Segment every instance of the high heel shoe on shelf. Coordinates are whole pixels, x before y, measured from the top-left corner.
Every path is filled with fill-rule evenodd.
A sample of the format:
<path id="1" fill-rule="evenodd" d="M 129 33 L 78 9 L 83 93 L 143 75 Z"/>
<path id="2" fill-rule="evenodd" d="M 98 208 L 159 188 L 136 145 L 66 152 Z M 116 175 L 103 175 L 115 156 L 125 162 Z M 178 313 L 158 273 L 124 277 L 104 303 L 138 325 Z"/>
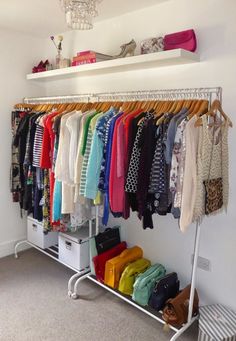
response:
<path id="1" fill-rule="evenodd" d="M 33 67 L 32 69 L 32 73 L 36 73 L 46 71 L 47 69 L 48 64 L 49 66 L 49 61 L 47 60 L 44 62 L 43 63 L 42 59 L 38 65 Z"/>
<path id="2" fill-rule="evenodd" d="M 135 41 L 134 40 L 133 38 L 129 43 L 124 44 L 120 46 L 121 50 L 120 54 L 113 57 L 113 59 L 126 57 L 127 55 L 132 56 L 134 56 L 134 53 L 137 45 Z"/>

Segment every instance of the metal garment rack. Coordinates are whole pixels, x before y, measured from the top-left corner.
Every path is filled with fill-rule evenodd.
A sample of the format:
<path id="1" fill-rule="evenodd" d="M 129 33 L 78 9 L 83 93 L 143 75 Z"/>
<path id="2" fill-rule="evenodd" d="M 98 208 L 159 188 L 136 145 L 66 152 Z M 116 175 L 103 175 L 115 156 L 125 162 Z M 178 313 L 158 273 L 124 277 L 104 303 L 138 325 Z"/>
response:
<path id="1" fill-rule="evenodd" d="M 51 103 L 84 102 L 124 101 L 153 100 L 167 100 L 190 99 L 207 99 L 211 103 L 214 98 L 218 99 L 222 102 L 222 87 L 204 87 L 202 88 L 170 89 L 161 90 L 139 91 L 123 92 L 99 93 L 80 95 L 59 96 L 35 98 L 24 98 L 24 103 L 30 104 L 45 103 Z M 194 296 L 196 284 L 197 268 L 197 263 L 199 252 L 201 227 L 197 222 L 196 226 L 194 246 L 194 254 L 191 278 L 191 288 L 187 323 L 178 329 L 172 326 L 169 327 L 175 332 L 174 336 L 169 341 L 175 341 L 184 331 L 190 327 L 193 322 L 198 318 L 196 317 L 192 317 Z M 163 324 L 165 324 L 164 320 L 157 313 L 150 309 L 139 305 L 133 301 L 127 296 L 123 295 L 117 291 L 97 281 L 90 271 L 77 279 L 74 286 L 74 294 L 70 290 L 68 295 L 75 299 L 78 298 L 78 287 L 81 281 L 87 278 L 120 298 L 143 312 Z M 99 226 L 98 207 L 96 210 L 96 235 L 99 231 Z M 72 282 L 74 280 L 80 275 L 76 274 L 70 278 Z"/>

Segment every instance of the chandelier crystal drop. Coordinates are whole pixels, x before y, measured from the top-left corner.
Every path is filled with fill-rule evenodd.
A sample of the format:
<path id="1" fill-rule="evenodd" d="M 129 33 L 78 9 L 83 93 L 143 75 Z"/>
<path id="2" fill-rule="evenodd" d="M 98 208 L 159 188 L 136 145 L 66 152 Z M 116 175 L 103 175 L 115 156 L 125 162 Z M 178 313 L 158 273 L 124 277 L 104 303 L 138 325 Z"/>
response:
<path id="1" fill-rule="evenodd" d="M 97 16 L 98 15 L 97 8 L 97 4 L 101 2 L 103 0 L 60 0 L 61 6 L 63 9 L 65 13 L 67 26 L 72 29 L 75 30 L 88 30 L 93 28 L 93 18 Z"/>

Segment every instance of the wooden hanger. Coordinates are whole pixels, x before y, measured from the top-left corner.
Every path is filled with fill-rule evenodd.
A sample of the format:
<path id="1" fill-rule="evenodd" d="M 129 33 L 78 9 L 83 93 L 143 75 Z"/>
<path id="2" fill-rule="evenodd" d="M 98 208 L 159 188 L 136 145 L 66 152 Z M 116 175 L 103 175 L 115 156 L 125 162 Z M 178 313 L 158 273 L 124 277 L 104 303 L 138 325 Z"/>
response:
<path id="1" fill-rule="evenodd" d="M 66 109 L 68 103 L 60 103 L 54 106 L 56 107 L 58 111 L 61 111 Z"/>
<path id="2" fill-rule="evenodd" d="M 167 102 L 165 101 L 160 101 L 158 106 L 157 104 L 157 108 L 155 108 L 155 112 L 157 117 L 161 115 L 162 115 L 163 111 L 162 109 L 165 107 Z"/>
<path id="3" fill-rule="evenodd" d="M 122 101 L 118 103 L 118 106 L 116 102 L 115 105 L 113 103 L 113 107 L 117 109 L 117 110 L 121 110 L 125 112 L 128 111 L 132 103 L 129 101 L 122 102 Z"/>
<path id="4" fill-rule="evenodd" d="M 225 120 L 227 122 L 228 122 L 230 127 L 234 127 L 233 126 L 232 122 L 228 116 L 223 110 L 221 104 L 219 100 L 214 100 L 211 106 L 209 111 L 206 114 L 207 116 L 216 117 L 218 111 L 219 111 L 221 115 Z M 202 126 L 202 121 L 201 117 L 199 117 L 195 124 L 195 128 L 196 127 Z"/>
<path id="5" fill-rule="evenodd" d="M 191 110 L 189 109 L 195 105 L 195 101 L 197 100 L 189 99 L 187 100 L 185 100 L 183 104 L 183 108 L 185 108 L 189 110 Z"/>
<path id="6" fill-rule="evenodd" d="M 150 104 L 150 101 L 146 100 L 147 101 L 143 101 L 142 105 L 142 109 L 146 112 L 148 111 L 148 108 Z"/>
<path id="7" fill-rule="evenodd" d="M 191 112 L 191 107 L 189 111 L 188 117 L 190 120 L 193 116 L 197 115 L 195 116 L 199 117 L 204 114 L 207 113 L 209 105 L 209 101 L 207 100 L 198 100 L 193 107 Z"/>
<path id="8" fill-rule="evenodd" d="M 191 100 L 186 103 L 186 107 L 188 111 L 188 116 L 192 115 L 194 113 L 192 112 L 197 112 L 197 108 L 199 108 L 201 106 L 202 100 Z"/>
<path id="9" fill-rule="evenodd" d="M 142 105 L 142 109 L 143 109 L 145 113 L 146 111 L 147 113 L 148 109 L 150 103 L 147 99 L 146 101 L 143 101 Z"/>
<path id="10" fill-rule="evenodd" d="M 159 100 L 155 100 L 153 109 L 155 110 L 155 114 L 156 112 L 156 111 L 159 105 L 160 105 L 160 101 Z"/>
<path id="11" fill-rule="evenodd" d="M 92 104 L 93 103 L 77 103 L 76 108 L 76 110 L 83 112 L 85 112 L 89 110 Z"/>
<path id="12" fill-rule="evenodd" d="M 102 107 L 105 107 L 106 103 L 104 102 L 98 102 L 95 108 L 93 108 L 97 110 L 95 111 L 102 111 Z"/>
<path id="13" fill-rule="evenodd" d="M 121 106 L 123 110 L 123 108 L 124 102 L 120 101 L 118 101 L 116 102 L 112 105 L 110 105 L 116 109 L 116 110 L 120 110 Z M 127 106 L 127 109 L 125 110 L 129 110 L 129 107 L 131 105 L 133 104 L 131 102 L 129 106 Z"/>
<path id="14" fill-rule="evenodd" d="M 144 108 L 146 104 L 147 101 L 140 101 L 138 104 L 137 109 L 141 109 L 141 110 L 145 111 L 145 108 Z"/>
<path id="15" fill-rule="evenodd" d="M 24 110 L 29 109 L 33 110 L 33 109 L 35 105 L 31 104 L 21 103 L 19 103 L 15 105 L 14 108 L 20 110 Z"/>
<path id="16" fill-rule="evenodd" d="M 159 107 L 157 112 L 156 110 L 156 114 L 155 116 L 160 118 L 156 121 L 156 125 L 159 125 L 162 121 L 163 123 L 164 118 L 164 114 L 168 112 L 168 110 L 173 104 L 173 102 L 171 101 L 164 101 L 164 104 L 160 105 L 160 107 Z"/>
<path id="17" fill-rule="evenodd" d="M 157 114 L 159 111 L 159 110 L 163 103 L 163 101 L 156 101 L 154 108 L 155 112 L 155 116 L 157 116 Z"/>
<path id="18" fill-rule="evenodd" d="M 46 110 L 48 106 L 48 104 L 42 104 L 39 111 L 46 112 L 48 111 Z"/>
<path id="19" fill-rule="evenodd" d="M 161 109 L 162 113 L 161 111 L 161 114 L 168 112 L 172 105 L 173 105 L 173 101 L 168 101 L 170 100 L 166 101 Z"/>
<path id="20" fill-rule="evenodd" d="M 34 110 L 39 111 L 40 112 L 42 107 L 44 106 L 41 104 L 37 104 L 36 106 L 35 104 Z"/>
<path id="21" fill-rule="evenodd" d="M 183 100 L 177 100 L 176 102 L 175 100 L 175 105 L 173 109 L 172 108 L 168 111 L 174 114 L 178 114 L 183 108 L 185 106 L 183 106 L 185 101 Z"/>
<path id="22" fill-rule="evenodd" d="M 140 109 L 144 112 L 150 112 L 148 111 L 154 110 L 155 104 L 156 106 L 156 101 L 142 101 L 140 102 L 139 102 L 137 106 L 133 109 L 136 110 Z M 138 126 L 143 121 L 143 117 L 138 121 Z"/>
<path id="23" fill-rule="evenodd" d="M 178 107 L 180 103 L 180 101 L 179 100 L 175 100 L 174 102 L 173 100 L 169 108 L 167 109 L 172 113 L 174 113 L 176 109 L 176 107 Z"/>
<path id="24" fill-rule="evenodd" d="M 75 105 L 74 110 L 79 111 L 80 111 L 83 106 L 84 103 L 75 103 Z"/>
<path id="25" fill-rule="evenodd" d="M 131 104 L 131 102 L 130 101 L 126 101 L 124 102 L 120 102 L 120 104 L 118 108 L 119 109 L 123 110 L 124 112 L 128 110 Z"/>

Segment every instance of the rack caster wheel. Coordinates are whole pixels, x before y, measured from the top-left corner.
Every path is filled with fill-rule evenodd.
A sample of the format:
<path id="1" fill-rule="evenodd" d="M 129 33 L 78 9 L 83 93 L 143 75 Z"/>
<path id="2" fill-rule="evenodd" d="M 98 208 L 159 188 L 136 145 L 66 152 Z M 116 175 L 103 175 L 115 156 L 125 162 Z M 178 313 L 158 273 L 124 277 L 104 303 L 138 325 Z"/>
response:
<path id="1" fill-rule="evenodd" d="M 71 296 L 71 298 L 75 300 L 78 299 L 79 296 L 75 293 L 74 292 Z"/>
<path id="2" fill-rule="evenodd" d="M 72 293 L 73 295 L 72 291 L 68 291 L 68 296 L 71 297 L 72 297 Z"/>

